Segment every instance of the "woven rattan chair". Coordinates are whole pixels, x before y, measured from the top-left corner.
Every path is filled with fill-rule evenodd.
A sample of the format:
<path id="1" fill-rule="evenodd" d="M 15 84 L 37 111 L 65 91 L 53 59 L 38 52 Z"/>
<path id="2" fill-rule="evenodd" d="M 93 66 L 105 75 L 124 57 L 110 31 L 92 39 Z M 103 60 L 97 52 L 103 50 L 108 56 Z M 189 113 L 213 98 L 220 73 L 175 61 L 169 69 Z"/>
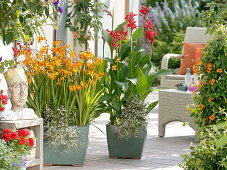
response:
<path id="1" fill-rule="evenodd" d="M 198 27 L 187 27 L 186 32 L 184 39 L 184 42 L 197 43 L 207 43 L 210 38 L 211 38 L 210 35 L 206 34 L 206 28 Z M 170 88 L 176 88 L 175 85 L 179 83 L 184 83 L 184 75 L 162 75 L 161 78 L 161 87 Z M 162 59 L 161 65 L 161 69 L 165 69 L 168 70 L 168 63 L 170 58 L 177 58 L 182 59 L 182 54 L 165 54 L 163 58 Z"/>

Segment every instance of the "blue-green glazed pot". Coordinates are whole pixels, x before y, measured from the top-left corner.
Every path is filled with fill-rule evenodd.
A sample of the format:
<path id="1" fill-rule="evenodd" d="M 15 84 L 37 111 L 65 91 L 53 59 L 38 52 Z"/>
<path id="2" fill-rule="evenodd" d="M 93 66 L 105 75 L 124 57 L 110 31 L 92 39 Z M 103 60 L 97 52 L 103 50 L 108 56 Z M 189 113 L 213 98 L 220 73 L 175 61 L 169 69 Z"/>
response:
<path id="1" fill-rule="evenodd" d="M 45 138 L 44 141 L 44 164 L 53 165 L 65 165 L 82 166 L 84 163 L 88 142 L 89 126 L 75 126 L 75 130 L 78 132 L 79 142 L 79 146 L 75 148 L 70 149 L 70 151 L 66 151 L 63 146 L 58 148 L 57 152 L 52 150 L 49 148 L 48 147 Z"/>
<path id="2" fill-rule="evenodd" d="M 110 158 L 122 158 L 137 159 L 141 159 L 142 154 L 144 145 L 146 140 L 147 134 L 147 129 L 143 130 L 139 133 L 126 139 L 120 139 L 118 136 L 118 126 L 114 125 L 106 125 L 107 139 L 109 154 Z"/>

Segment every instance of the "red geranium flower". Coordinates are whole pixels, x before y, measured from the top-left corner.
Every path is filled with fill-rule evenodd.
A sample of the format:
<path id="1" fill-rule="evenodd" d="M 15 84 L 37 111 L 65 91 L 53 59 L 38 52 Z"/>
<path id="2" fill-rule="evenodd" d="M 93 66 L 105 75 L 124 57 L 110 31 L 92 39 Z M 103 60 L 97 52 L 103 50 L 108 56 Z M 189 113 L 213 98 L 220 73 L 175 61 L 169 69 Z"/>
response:
<path id="1" fill-rule="evenodd" d="M 13 132 L 11 133 L 10 134 L 10 138 L 14 140 L 18 139 L 18 133 L 14 132 Z"/>
<path id="2" fill-rule="evenodd" d="M 5 109 L 6 108 L 0 107 L 0 111 L 4 111 Z"/>
<path id="3" fill-rule="evenodd" d="M 33 147 L 34 146 L 34 142 L 33 138 L 30 138 L 26 141 L 28 141 L 29 147 Z"/>
<path id="4" fill-rule="evenodd" d="M 7 103 L 6 99 L 5 101 L 4 99 L 2 102 L 3 105 L 6 105 Z"/>
<path id="5" fill-rule="evenodd" d="M 12 133 L 11 129 L 4 129 L 2 132 L 2 134 L 8 134 Z"/>
<path id="6" fill-rule="evenodd" d="M 20 138 L 20 140 L 19 144 L 22 145 L 26 145 L 27 142 L 25 138 Z"/>
<path id="7" fill-rule="evenodd" d="M 10 134 L 3 134 L 2 137 L 3 141 L 4 139 L 6 143 L 7 142 L 10 140 Z"/>
<path id="8" fill-rule="evenodd" d="M 25 137 L 30 135 L 30 131 L 26 129 L 21 129 L 23 130 L 18 130 L 19 136 L 21 137 Z"/>
<path id="9" fill-rule="evenodd" d="M 140 14 L 140 16 L 145 17 L 148 15 L 148 11 L 149 11 L 147 7 L 145 6 L 141 6 L 141 9 L 139 10 Z"/>

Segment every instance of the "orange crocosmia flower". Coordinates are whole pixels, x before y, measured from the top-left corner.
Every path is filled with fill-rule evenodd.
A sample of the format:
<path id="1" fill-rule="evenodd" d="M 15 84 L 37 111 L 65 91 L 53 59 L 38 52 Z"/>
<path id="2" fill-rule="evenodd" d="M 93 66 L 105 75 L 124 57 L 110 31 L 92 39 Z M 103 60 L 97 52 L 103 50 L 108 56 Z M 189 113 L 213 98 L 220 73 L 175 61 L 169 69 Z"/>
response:
<path id="1" fill-rule="evenodd" d="M 210 82 L 211 85 L 214 85 L 215 81 L 215 79 L 211 79 Z"/>
<path id="2" fill-rule="evenodd" d="M 112 66 L 112 70 L 117 70 L 117 65 L 113 65 L 115 66 Z"/>
<path id="3" fill-rule="evenodd" d="M 49 73 L 49 77 L 53 80 L 54 80 L 56 76 L 55 73 Z"/>
<path id="4" fill-rule="evenodd" d="M 204 86 L 205 82 L 204 84 L 204 81 L 200 81 L 199 84 L 201 87 Z"/>
<path id="5" fill-rule="evenodd" d="M 220 68 L 216 70 L 216 72 L 221 73 L 222 73 L 222 69 Z"/>
<path id="6" fill-rule="evenodd" d="M 211 102 L 213 100 L 210 96 L 208 99 L 208 102 Z"/>
<path id="7" fill-rule="evenodd" d="M 32 79 L 28 77 L 27 76 L 27 80 L 29 84 L 32 82 Z"/>
<path id="8" fill-rule="evenodd" d="M 197 105 L 201 108 L 199 109 L 202 110 L 204 109 L 204 105 L 202 104 Z"/>
<path id="9" fill-rule="evenodd" d="M 53 44 L 54 45 L 58 45 L 62 44 L 62 41 L 53 41 L 52 45 Z"/>
<path id="10" fill-rule="evenodd" d="M 46 53 L 48 49 L 47 46 L 43 46 L 40 50 L 39 52 L 42 54 L 45 54 Z"/>
<path id="11" fill-rule="evenodd" d="M 39 43 L 43 40 L 47 40 L 43 37 L 42 36 L 38 36 L 37 39 L 38 43 Z"/>
<path id="12" fill-rule="evenodd" d="M 210 117 L 209 115 L 209 120 L 211 121 L 215 119 L 215 115 L 211 115 Z"/>

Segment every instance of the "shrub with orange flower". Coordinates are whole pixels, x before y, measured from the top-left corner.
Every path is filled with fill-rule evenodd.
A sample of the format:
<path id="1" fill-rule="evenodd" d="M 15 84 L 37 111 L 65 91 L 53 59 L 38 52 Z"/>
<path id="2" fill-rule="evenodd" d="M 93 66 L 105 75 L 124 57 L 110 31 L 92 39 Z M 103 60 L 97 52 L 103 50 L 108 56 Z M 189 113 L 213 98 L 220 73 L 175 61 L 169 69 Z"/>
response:
<path id="1" fill-rule="evenodd" d="M 198 68 L 198 74 L 200 78 L 200 93 L 196 94 L 195 101 L 197 106 L 192 112 L 192 116 L 194 116 L 195 121 L 202 130 L 211 124 L 215 124 L 227 120 L 227 102 L 226 98 L 227 90 L 227 68 L 226 61 L 227 63 L 226 49 L 226 34 L 227 30 L 226 29 L 219 32 L 214 37 L 207 45 L 203 51 L 203 55 L 200 59 L 200 64 Z"/>
<path id="2" fill-rule="evenodd" d="M 43 117 L 43 109 L 50 108 L 55 111 L 57 111 L 61 105 L 66 109 L 67 114 L 71 116 L 71 120 L 73 124 L 83 126 L 89 123 L 90 120 L 95 117 L 93 113 L 96 107 L 96 103 L 101 96 L 102 87 L 100 83 L 102 78 L 104 75 L 102 67 L 103 63 L 102 59 L 95 57 L 91 52 L 87 51 L 80 53 L 78 57 L 76 57 L 74 52 L 71 50 L 69 45 L 65 45 L 60 41 L 53 42 L 53 47 L 49 47 L 47 44 L 38 50 L 33 50 L 29 48 L 23 50 L 32 50 L 31 54 L 26 56 L 26 58 L 23 63 L 25 67 L 27 76 L 29 80 L 29 90 L 28 103 L 29 107 L 33 108 L 39 117 Z"/>

